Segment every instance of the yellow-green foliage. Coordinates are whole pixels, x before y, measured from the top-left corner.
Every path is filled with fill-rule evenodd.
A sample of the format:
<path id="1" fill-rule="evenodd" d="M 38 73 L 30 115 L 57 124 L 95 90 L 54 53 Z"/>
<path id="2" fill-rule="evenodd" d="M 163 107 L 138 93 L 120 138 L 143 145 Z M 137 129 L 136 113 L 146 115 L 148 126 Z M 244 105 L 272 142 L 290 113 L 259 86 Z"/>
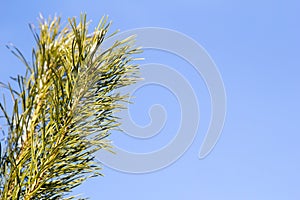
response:
<path id="1" fill-rule="evenodd" d="M 41 17 L 39 25 L 39 34 L 30 26 L 37 44 L 32 53 L 32 63 L 27 62 L 18 49 L 10 46 L 11 51 L 25 64 L 27 71 L 25 76 L 18 76 L 15 80 L 19 84 L 19 89 L 13 89 L 9 84 L 0 84 L 9 89 L 13 99 L 13 110 L 10 116 L 3 102 L 0 105 L 1 110 L 8 126 L 7 140 L 4 151 L 0 157 L 0 199 L 70 199 L 76 197 L 66 197 L 71 190 L 89 177 L 101 175 L 99 163 L 94 160 L 93 153 L 100 149 L 110 150 L 109 142 L 106 138 L 112 129 L 116 128 L 119 124 L 113 114 L 120 108 L 120 101 L 125 101 L 127 96 L 112 92 L 117 88 L 133 83 L 137 80 L 136 73 L 139 67 L 132 63 L 133 59 L 132 54 L 139 53 L 139 49 L 133 47 L 132 39 L 128 38 L 121 41 L 117 41 L 109 49 L 102 49 L 101 44 L 107 38 L 106 34 L 110 25 L 104 17 L 95 30 L 89 33 L 85 15 L 81 15 L 80 21 L 76 22 L 75 18 L 69 19 L 68 26 L 60 28 L 60 17 L 46 20 Z"/>

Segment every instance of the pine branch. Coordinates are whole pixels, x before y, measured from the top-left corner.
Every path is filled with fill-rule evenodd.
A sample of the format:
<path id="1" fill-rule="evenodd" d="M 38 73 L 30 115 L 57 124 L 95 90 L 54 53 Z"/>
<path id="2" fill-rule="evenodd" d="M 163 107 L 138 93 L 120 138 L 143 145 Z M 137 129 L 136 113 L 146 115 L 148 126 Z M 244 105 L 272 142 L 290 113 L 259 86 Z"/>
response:
<path id="1" fill-rule="evenodd" d="M 88 178 L 101 175 L 101 165 L 94 160 L 93 153 L 101 149 L 110 150 L 111 146 L 107 137 L 112 129 L 117 128 L 119 124 L 114 116 L 114 112 L 121 107 L 119 102 L 127 100 L 125 95 L 114 92 L 118 88 L 134 83 L 137 79 L 138 66 L 133 63 L 133 55 L 140 52 L 139 48 L 134 48 L 132 38 L 128 38 L 122 41 L 116 41 L 113 46 L 105 50 L 100 49 L 102 43 L 105 39 L 110 25 L 107 21 L 107 18 L 103 18 L 93 33 L 88 36 L 88 24 L 86 20 L 86 15 L 81 15 L 79 24 L 74 18 L 69 19 L 69 23 L 65 28 L 60 28 L 60 18 L 46 20 L 41 17 L 39 27 L 39 33 L 36 32 L 34 26 L 30 26 L 37 44 L 36 48 L 32 52 L 32 64 L 30 65 L 19 50 L 13 46 L 9 49 L 20 59 L 27 69 L 26 75 L 13 79 L 18 83 L 19 89 L 14 89 L 8 84 L 0 83 L 10 91 L 13 101 L 13 108 L 11 116 L 6 109 L 4 103 L 0 103 L 0 108 L 7 123 L 8 128 L 5 149 L 0 156 L 0 199 L 72 199 L 76 197 L 66 197 L 72 190 Z"/>

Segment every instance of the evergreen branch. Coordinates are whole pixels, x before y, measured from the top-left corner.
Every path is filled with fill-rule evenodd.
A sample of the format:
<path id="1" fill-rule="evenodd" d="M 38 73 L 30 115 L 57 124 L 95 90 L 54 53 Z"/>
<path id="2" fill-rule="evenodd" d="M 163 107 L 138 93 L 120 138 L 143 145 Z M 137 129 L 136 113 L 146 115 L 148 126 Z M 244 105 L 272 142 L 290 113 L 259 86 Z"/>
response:
<path id="1" fill-rule="evenodd" d="M 110 25 L 104 16 L 93 33 L 88 36 L 88 24 L 86 20 L 86 15 L 81 15 L 79 23 L 75 18 L 69 19 L 69 25 L 60 29 L 60 17 L 47 20 L 41 17 L 38 34 L 33 25 L 29 26 L 37 44 L 32 53 L 32 61 L 31 66 L 19 50 L 13 46 L 8 47 L 22 62 L 27 67 L 26 76 L 19 76 L 13 80 L 17 82 L 19 87 L 16 91 L 8 84 L 0 83 L 4 87 L 10 91 L 13 101 L 13 108 L 11 116 L 7 110 L 4 102 L 0 104 L 0 109 L 7 123 L 8 127 L 4 152 L 0 151 L 0 199 L 72 199 L 76 196 L 66 197 L 72 190 L 88 178 L 101 175 L 101 165 L 94 160 L 93 153 L 101 149 L 110 150 L 110 144 L 107 138 L 111 131 L 119 125 L 114 114 L 121 107 L 120 102 L 126 100 L 126 95 L 114 93 L 115 89 L 134 83 L 137 79 L 138 66 L 133 63 L 133 55 L 141 51 L 133 46 L 133 38 L 128 38 L 122 41 L 117 41 L 109 48 L 105 50 L 100 49 L 102 43 L 105 39 Z"/>

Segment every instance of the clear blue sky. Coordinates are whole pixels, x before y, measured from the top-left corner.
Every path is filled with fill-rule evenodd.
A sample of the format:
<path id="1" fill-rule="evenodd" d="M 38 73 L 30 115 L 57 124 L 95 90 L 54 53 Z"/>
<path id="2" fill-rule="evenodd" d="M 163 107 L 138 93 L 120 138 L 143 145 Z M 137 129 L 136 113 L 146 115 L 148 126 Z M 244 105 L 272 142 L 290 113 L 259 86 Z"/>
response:
<path id="1" fill-rule="evenodd" d="M 235 1 L 231 0 L 191 1 L 160 1 L 156 0 L 148 1 L 68 1 L 1 1 L 0 12 L 0 80 L 6 82 L 10 76 L 23 72 L 23 67 L 5 47 L 8 42 L 13 42 L 29 58 L 34 41 L 27 24 L 36 20 L 40 11 L 46 16 L 58 13 L 65 21 L 67 17 L 76 16 L 85 11 L 95 23 L 106 13 L 114 23 L 112 29 L 128 30 L 134 28 L 153 26 L 174 29 L 191 37 L 204 47 L 216 63 L 222 76 L 226 88 L 227 98 L 227 116 L 222 135 L 216 146 L 209 156 L 202 160 L 198 159 L 199 148 L 202 142 L 209 118 L 209 98 L 201 77 L 195 77 L 192 70 L 182 70 L 198 92 L 196 96 L 200 99 L 201 119 L 198 134 L 193 144 L 179 160 L 167 168 L 151 173 L 137 175 L 119 172 L 104 166 L 105 177 L 96 178 L 83 184 L 77 191 L 94 199 L 194 199 L 217 200 L 222 199 L 241 200 L 280 200 L 284 199 L 295 200 L 300 199 L 300 133 L 299 129 L 300 119 L 300 61 L 299 57 L 300 47 L 300 2 L 291 0 L 283 1 Z M 149 104 L 161 102 L 166 105 L 167 112 L 171 112 L 164 130 L 156 137 L 147 142 L 139 140 L 133 141 L 118 133 L 111 137 L 118 145 L 136 152 L 145 152 L 156 149 L 169 141 L 178 123 L 178 113 L 176 109 L 174 97 L 162 89 L 149 86 L 148 90 L 137 92 L 136 104 L 132 106 L 133 116 L 137 123 L 148 124 L 147 111 Z M 158 56 L 150 52 L 148 60 L 168 64 L 179 68 L 178 63 L 184 64 L 169 55 L 162 54 Z"/>

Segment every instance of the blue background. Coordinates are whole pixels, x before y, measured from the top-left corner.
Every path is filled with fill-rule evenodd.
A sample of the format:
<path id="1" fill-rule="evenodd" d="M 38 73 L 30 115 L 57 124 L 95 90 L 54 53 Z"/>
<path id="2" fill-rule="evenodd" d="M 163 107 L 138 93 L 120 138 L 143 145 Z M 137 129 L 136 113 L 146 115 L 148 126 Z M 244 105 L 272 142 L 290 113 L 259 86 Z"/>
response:
<path id="1" fill-rule="evenodd" d="M 0 81 L 7 82 L 9 77 L 19 73 L 23 73 L 24 69 L 20 62 L 5 48 L 5 44 L 12 42 L 29 58 L 34 42 L 27 23 L 36 23 L 39 11 L 45 16 L 57 14 L 63 17 L 63 23 L 68 17 L 79 16 L 80 12 L 86 12 L 95 25 L 102 15 L 108 14 L 113 23 L 112 29 L 128 30 L 134 28 L 153 26 L 174 29 L 193 38 L 206 49 L 217 65 L 224 81 L 227 95 L 227 116 L 222 136 L 213 151 L 204 160 L 199 160 L 197 156 L 209 121 L 209 97 L 202 79 L 195 76 L 191 69 L 181 70 L 197 91 L 201 112 L 201 121 L 198 135 L 190 148 L 179 160 L 170 166 L 152 173 L 136 175 L 119 172 L 104 166 L 105 177 L 91 179 L 78 188 L 76 192 L 95 199 L 226 199 L 234 200 L 274 199 L 300 199 L 300 138 L 299 134 L 300 110 L 300 81 L 299 77 L 300 69 L 300 37 L 299 15 L 300 4 L 296 1 L 236 1 L 232 0 L 190 1 L 156 1 L 106 1 L 2 1 L 0 8 Z M 176 108 L 174 97 L 162 89 L 151 86 L 136 93 L 136 103 L 132 107 L 133 118 L 141 125 L 149 123 L 147 112 L 149 105 L 160 102 L 165 105 L 170 117 L 165 128 L 157 138 L 153 138 L 154 142 L 147 143 L 140 140 L 132 141 L 119 133 L 114 133 L 112 137 L 115 143 L 129 150 L 140 152 L 146 152 L 163 146 L 176 132 L 179 112 Z M 190 66 L 169 55 L 145 52 L 145 62 L 153 61 L 168 64 L 179 70 Z M 151 96 L 156 98 L 146 98 Z"/>

